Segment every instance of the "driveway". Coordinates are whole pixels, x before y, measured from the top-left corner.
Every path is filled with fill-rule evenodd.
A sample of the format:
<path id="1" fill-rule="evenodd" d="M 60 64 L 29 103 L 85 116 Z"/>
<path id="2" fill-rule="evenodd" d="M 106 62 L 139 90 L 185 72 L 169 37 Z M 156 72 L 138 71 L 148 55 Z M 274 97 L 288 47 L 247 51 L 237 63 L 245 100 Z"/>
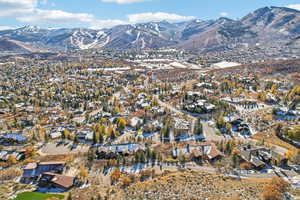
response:
<path id="1" fill-rule="evenodd" d="M 191 133 L 194 134 L 195 125 L 198 119 L 197 118 L 186 113 L 182 111 L 177 109 L 169 104 L 166 103 L 161 101 L 158 97 L 157 95 L 153 96 L 155 97 L 159 105 L 168 109 L 172 112 L 176 114 L 182 115 L 186 115 L 191 121 Z M 207 141 L 213 141 L 217 142 L 226 139 L 225 137 L 219 136 L 215 134 L 216 130 L 213 127 L 209 126 L 207 122 L 202 122 L 203 126 L 203 133 L 206 140 Z"/>

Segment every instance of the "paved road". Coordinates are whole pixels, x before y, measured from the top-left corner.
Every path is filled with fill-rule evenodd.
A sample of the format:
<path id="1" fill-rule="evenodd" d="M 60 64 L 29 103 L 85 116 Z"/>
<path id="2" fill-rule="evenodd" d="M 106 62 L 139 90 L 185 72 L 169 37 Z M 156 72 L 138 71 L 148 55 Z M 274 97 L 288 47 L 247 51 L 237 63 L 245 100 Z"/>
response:
<path id="1" fill-rule="evenodd" d="M 159 100 L 158 96 L 156 94 L 155 98 L 156 98 L 159 105 L 168 109 L 172 112 L 181 115 L 186 115 L 191 121 L 191 134 L 194 134 L 195 126 L 196 123 L 198 119 L 196 117 L 189 115 L 189 114 L 177 109 L 169 104 L 166 103 Z M 203 133 L 206 140 L 207 141 L 215 141 L 217 142 L 226 139 L 225 137 L 221 136 L 219 136 L 214 133 L 217 131 L 206 122 L 202 122 L 203 126 Z"/>
<path id="2" fill-rule="evenodd" d="M 223 140 L 226 139 L 225 137 L 216 135 L 216 131 L 215 128 L 211 127 L 207 122 L 202 122 L 203 126 L 203 130 L 204 136 L 207 142 L 208 141 L 213 141 L 218 142 Z"/>
<path id="3" fill-rule="evenodd" d="M 198 119 L 195 117 L 187 113 L 177 109 L 171 105 L 163 102 L 159 99 L 158 95 L 155 95 L 154 97 L 157 101 L 159 105 L 168 109 L 172 112 L 181 115 L 185 114 L 184 115 L 188 116 L 191 121 L 191 129 L 190 133 L 192 134 L 194 133 L 195 125 Z M 219 136 L 214 133 L 216 133 L 216 129 L 212 127 L 206 122 L 203 122 L 202 120 L 203 128 L 203 133 L 206 140 L 207 141 L 219 142 L 220 141 L 225 140 L 227 139 L 223 136 Z M 274 151 L 282 155 L 283 155 L 288 152 L 288 150 L 284 148 L 277 145 L 271 144 L 272 148 L 273 146 Z M 250 142 L 249 141 L 255 144 L 259 141 L 253 139 L 247 138 L 247 140 L 245 139 L 239 138 L 246 142 Z M 124 89 L 127 93 L 128 88 L 126 87 Z M 192 79 L 190 82 L 190 83 L 194 83 Z M 120 94 L 115 94 L 115 96 L 118 96 Z M 180 86 L 183 87 L 183 85 Z M 202 71 L 205 72 L 207 71 Z"/>
<path id="4" fill-rule="evenodd" d="M 228 139 L 223 136 L 219 136 L 214 133 L 216 133 L 216 129 L 212 127 L 206 122 L 203 122 L 202 120 L 203 128 L 203 133 L 206 140 L 207 141 L 219 142 L 220 141 Z M 164 102 L 160 101 L 157 95 L 154 97 L 156 98 L 159 105 L 168 109 L 172 112 L 181 115 L 185 114 L 184 115 L 188 116 L 191 121 L 192 132 L 194 131 L 195 123 L 196 123 L 198 119 L 195 117 L 183 111 L 177 109 L 171 105 Z M 283 155 L 288 152 L 288 150 L 284 148 L 277 145 L 271 144 L 270 144 L 275 152 L 280 154 Z M 245 142 L 249 142 L 249 141 L 255 144 L 259 141 L 254 139 L 249 138 L 245 139 L 241 138 L 237 138 L 235 139 L 239 139 Z"/>
<path id="5" fill-rule="evenodd" d="M 195 125 L 197 121 L 197 118 L 196 118 L 181 111 L 172 106 L 172 105 L 162 102 L 156 94 L 154 97 L 157 101 L 159 105 L 166 108 L 172 112 L 179 115 L 184 115 L 188 117 L 191 122 L 190 134 L 193 135 L 194 135 Z"/>

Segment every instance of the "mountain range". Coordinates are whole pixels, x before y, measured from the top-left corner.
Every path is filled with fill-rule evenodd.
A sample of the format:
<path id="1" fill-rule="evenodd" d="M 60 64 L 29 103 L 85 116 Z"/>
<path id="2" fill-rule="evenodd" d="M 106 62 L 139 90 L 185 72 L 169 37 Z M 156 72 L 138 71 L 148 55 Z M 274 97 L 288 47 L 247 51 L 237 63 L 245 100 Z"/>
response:
<path id="1" fill-rule="evenodd" d="M 286 45 L 292 47 L 297 47 L 300 43 L 300 11 L 283 7 L 264 7 L 253 12 L 240 19 L 231 19 L 223 17 L 215 20 L 195 20 L 178 23 L 170 23 L 166 21 L 124 25 L 120 25 L 107 29 L 98 30 L 83 28 L 75 28 L 71 29 L 65 28 L 42 28 L 34 26 L 27 26 L 16 29 L 0 31 L 0 52 L 24 52 L 47 51 L 78 49 L 104 48 L 125 50 L 128 49 L 150 49 L 166 47 L 197 51 L 198 52 L 213 52 L 237 48 L 241 46 L 250 47 L 259 46 L 270 47 Z"/>

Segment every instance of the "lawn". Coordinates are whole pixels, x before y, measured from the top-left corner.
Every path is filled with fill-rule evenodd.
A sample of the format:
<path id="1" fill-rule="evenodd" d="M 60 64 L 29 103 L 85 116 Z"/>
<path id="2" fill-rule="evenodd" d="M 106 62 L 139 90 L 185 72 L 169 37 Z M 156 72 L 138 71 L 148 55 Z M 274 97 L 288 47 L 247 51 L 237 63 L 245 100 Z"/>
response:
<path id="1" fill-rule="evenodd" d="M 45 200 L 51 197 L 55 197 L 60 199 L 64 199 L 64 196 L 63 195 L 53 194 L 49 194 L 34 192 L 26 192 L 18 194 L 16 198 L 13 200 Z"/>

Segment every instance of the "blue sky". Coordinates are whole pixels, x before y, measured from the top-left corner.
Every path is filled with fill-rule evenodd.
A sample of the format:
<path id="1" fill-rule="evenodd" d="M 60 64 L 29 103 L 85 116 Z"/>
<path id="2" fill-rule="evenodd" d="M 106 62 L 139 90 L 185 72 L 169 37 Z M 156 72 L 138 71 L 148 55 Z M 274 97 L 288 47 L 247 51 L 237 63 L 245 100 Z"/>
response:
<path id="1" fill-rule="evenodd" d="M 300 0 L 0 0 L 0 29 L 12 27 L 18 27 L 26 25 L 36 25 L 44 27 L 86 27 L 99 28 L 110 27 L 114 25 L 123 24 L 165 20 L 172 22 L 184 21 L 194 19 L 213 19 L 223 16 L 231 18 L 240 18 L 252 11 L 261 7 L 268 6 L 288 6 L 300 10 Z"/>

